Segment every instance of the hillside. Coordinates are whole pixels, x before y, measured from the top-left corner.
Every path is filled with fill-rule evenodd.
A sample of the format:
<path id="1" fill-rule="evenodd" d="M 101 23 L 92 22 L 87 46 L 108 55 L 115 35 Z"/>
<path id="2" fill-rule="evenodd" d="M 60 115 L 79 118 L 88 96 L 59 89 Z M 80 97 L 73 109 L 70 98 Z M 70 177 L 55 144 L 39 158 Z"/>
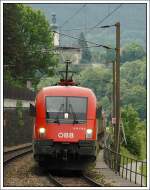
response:
<path id="1" fill-rule="evenodd" d="M 80 32 L 83 31 L 86 33 L 86 39 L 94 41 L 100 43 L 111 44 L 115 44 L 115 32 L 114 28 L 104 29 L 95 29 L 88 32 L 87 28 L 95 25 L 119 5 L 120 4 L 88 4 L 80 10 L 78 14 L 71 19 L 61 28 L 61 32 L 69 34 L 75 36 L 79 36 Z M 123 4 L 120 8 L 104 21 L 101 25 L 113 24 L 119 20 L 121 24 L 121 43 L 123 47 L 127 42 L 135 41 L 141 44 L 145 49 L 146 43 L 146 4 Z M 46 16 L 49 22 L 51 22 L 51 17 L 52 13 L 55 13 L 57 17 L 57 24 L 60 26 L 78 10 L 84 5 L 82 4 L 27 4 L 34 8 L 42 10 Z M 73 40 L 62 38 L 63 43 L 75 44 L 77 40 Z M 77 28 L 81 28 L 82 26 L 83 30 L 64 31 L 62 30 Z"/>

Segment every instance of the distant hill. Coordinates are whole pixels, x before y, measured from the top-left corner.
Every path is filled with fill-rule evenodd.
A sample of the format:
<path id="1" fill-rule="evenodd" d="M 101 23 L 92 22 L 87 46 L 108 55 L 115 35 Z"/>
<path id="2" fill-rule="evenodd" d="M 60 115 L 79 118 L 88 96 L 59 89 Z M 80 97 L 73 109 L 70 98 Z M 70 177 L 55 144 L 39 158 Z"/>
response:
<path id="1" fill-rule="evenodd" d="M 120 4 L 87 4 L 76 16 L 71 19 L 62 27 L 61 32 L 66 34 L 66 33 L 74 36 L 78 36 L 81 31 L 85 32 L 86 39 L 99 43 L 102 43 L 107 45 L 111 44 L 111 45 L 115 44 L 115 28 L 103 29 L 95 29 L 88 32 L 87 28 L 96 25 L 100 21 L 114 9 Z M 104 21 L 101 25 L 113 24 L 119 20 L 121 24 L 121 43 L 123 47 L 127 42 L 135 41 L 141 44 L 145 49 L 146 45 L 146 4 L 123 4 L 118 10 Z M 56 13 L 57 23 L 60 26 L 80 8 L 84 4 L 27 4 L 35 9 L 39 9 L 43 11 L 50 23 L 51 23 L 51 17 L 52 13 Z M 76 44 L 78 40 L 67 39 L 63 37 L 62 42 L 66 44 Z M 80 28 L 81 27 L 84 29 L 77 31 L 79 30 L 67 31 L 62 31 L 64 30 L 76 28 Z"/>

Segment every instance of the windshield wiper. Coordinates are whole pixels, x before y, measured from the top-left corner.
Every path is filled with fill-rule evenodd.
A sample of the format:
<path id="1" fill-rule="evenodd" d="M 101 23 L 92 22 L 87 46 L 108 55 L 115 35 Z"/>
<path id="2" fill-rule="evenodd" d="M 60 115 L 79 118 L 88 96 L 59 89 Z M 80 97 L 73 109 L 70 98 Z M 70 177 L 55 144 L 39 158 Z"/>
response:
<path id="1" fill-rule="evenodd" d="M 79 123 L 78 122 L 77 117 L 75 112 L 74 112 L 73 108 L 71 104 L 69 104 L 69 108 L 71 108 L 71 111 L 73 115 L 74 120 L 73 124 Z"/>
<path id="2" fill-rule="evenodd" d="M 64 108 L 64 104 L 61 104 L 56 116 L 56 118 L 54 122 L 57 123 L 61 124 L 60 123 L 59 118 L 59 114 L 62 109 Z"/>

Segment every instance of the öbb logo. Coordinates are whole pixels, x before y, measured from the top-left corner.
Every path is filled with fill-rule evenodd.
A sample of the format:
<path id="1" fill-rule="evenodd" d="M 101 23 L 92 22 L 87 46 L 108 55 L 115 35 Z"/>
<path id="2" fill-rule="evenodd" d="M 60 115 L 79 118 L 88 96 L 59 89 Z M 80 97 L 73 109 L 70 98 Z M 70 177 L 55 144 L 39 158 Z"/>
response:
<path id="1" fill-rule="evenodd" d="M 59 134 L 58 132 L 58 138 L 74 138 L 74 134 L 72 133 L 67 133 L 69 132 L 64 133 L 60 132 Z"/>

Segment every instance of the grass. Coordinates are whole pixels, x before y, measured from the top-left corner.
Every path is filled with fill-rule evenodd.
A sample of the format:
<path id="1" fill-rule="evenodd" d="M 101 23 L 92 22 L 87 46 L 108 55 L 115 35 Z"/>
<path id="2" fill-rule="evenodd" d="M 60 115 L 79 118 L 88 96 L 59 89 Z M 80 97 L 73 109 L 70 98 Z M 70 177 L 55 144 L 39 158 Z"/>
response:
<path id="1" fill-rule="evenodd" d="M 146 158 L 147 151 L 146 150 L 146 143 L 143 139 L 141 147 L 140 156 L 139 155 L 138 159 L 143 160 L 147 159 Z"/>
<path id="2" fill-rule="evenodd" d="M 95 164 L 91 164 L 86 168 L 85 172 L 87 176 L 88 176 L 97 182 L 104 185 L 105 186 L 109 187 L 113 187 L 114 186 L 113 183 L 115 183 L 111 180 L 107 181 L 109 180 L 104 178 L 106 177 L 102 174 L 96 169 L 95 168 Z"/>
<path id="3" fill-rule="evenodd" d="M 145 164 L 143 167 L 143 175 L 146 176 L 147 176 L 147 168 Z"/>
<path id="4" fill-rule="evenodd" d="M 145 176 L 147 176 L 147 168 L 146 164 L 144 164 L 143 167 L 143 173 L 142 170 L 142 165 L 139 169 L 140 173 L 144 176 L 144 180 L 144 183 L 147 184 L 147 177 L 146 178 Z"/>
<path id="5" fill-rule="evenodd" d="M 145 158 L 143 153 L 142 157 L 141 154 L 139 157 L 130 153 L 125 147 L 121 147 L 120 151 L 122 152 L 120 153 L 126 157 L 128 157 L 136 160 L 140 160 L 140 158 Z M 143 173 L 142 170 L 142 166 L 139 167 L 138 171 L 139 173 L 145 175 L 143 176 L 147 176 L 147 167 L 145 163 L 143 166 Z M 124 160 L 124 165 L 127 164 L 127 159 Z M 131 163 L 131 159 L 128 159 L 128 163 Z M 146 177 L 144 177 L 144 181 L 146 185 Z M 121 160 L 121 164 L 123 165 L 123 160 Z M 145 153 L 144 150 L 143 152 Z"/>
<path id="6" fill-rule="evenodd" d="M 120 153 L 124 156 L 135 159 L 137 159 L 137 156 L 134 155 L 129 152 L 125 147 L 121 146 L 120 149 Z"/>
<path id="7" fill-rule="evenodd" d="M 131 159 L 134 159 L 137 160 L 137 156 L 134 155 L 130 153 L 126 148 L 122 146 L 120 147 L 120 153 L 121 153 L 121 155 L 122 155 L 129 158 L 128 160 L 126 158 L 124 159 L 124 164 L 127 164 L 127 161 L 128 161 L 128 163 L 131 163 Z M 121 160 L 121 164 L 123 164 L 123 156 Z M 132 158 L 130 159 L 130 158 Z"/>

